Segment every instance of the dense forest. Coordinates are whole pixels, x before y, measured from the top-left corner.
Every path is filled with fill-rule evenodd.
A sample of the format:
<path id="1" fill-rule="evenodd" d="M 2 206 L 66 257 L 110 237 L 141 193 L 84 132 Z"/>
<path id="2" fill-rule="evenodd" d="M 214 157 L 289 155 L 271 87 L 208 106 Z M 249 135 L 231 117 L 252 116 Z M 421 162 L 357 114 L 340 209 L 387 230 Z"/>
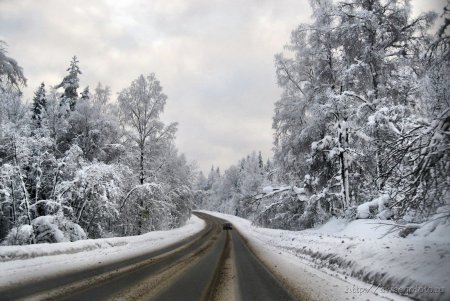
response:
<path id="1" fill-rule="evenodd" d="M 283 92 L 276 104 L 273 118 L 274 140 L 274 157 L 266 162 L 254 152 L 220 174 L 220 169 L 213 168 L 207 177 L 200 175 L 196 203 L 201 207 L 217 210 L 251 219 L 255 224 L 273 228 L 302 229 L 319 225 L 332 217 L 389 219 L 398 221 L 399 228 L 414 229 L 425 225 L 431 232 L 438 223 L 449 221 L 450 215 L 450 93 L 449 89 L 450 41 L 449 37 L 450 7 L 447 3 L 441 16 L 430 11 L 412 19 L 410 1 L 357 0 L 353 1 L 311 1 L 313 13 L 311 24 L 300 24 L 292 33 L 290 43 L 285 46 L 285 51 L 275 56 L 276 75 Z"/>
<path id="2" fill-rule="evenodd" d="M 110 87 L 100 83 L 93 89 L 80 87 L 82 72 L 76 55 L 71 60 L 65 77 L 54 83 L 43 83 L 36 88 L 32 100 L 25 100 L 22 91 L 27 83 L 24 70 L 8 53 L 6 43 L 0 40 L 0 242 L 6 245 L 70 241 L 89 238 L 135 235 L 154 230 L 169 229 L 185 224 L 193 208 L 216 210 L 247 218 L 264 227 L 300 230 L 321 224 L 333 217 L 390 219 L 398 222 L 399 230 L 426 227 L 431 231 L 440 223 L 448 223 L 450 218 L 450 93 L 449 89 L 450 45 L 450 4 L 444 7 L 441 15 L 431 12 L 412 18 L 410 1 L 359 0 L 349 1 L 311 1 L 313 14 L 311 24 L 301 24 L 292 32 L 290 41 L 275 58 L 275 72 L 282 94 L 276 102 L 273 118 L 273 157 L 263 158 L 261 153 L 253 152 L 225 170 L 213 166 L 207 176 L 197 170 L 174 146 L 177 123 L 165 124 L 160 118 L 168 99 L 155 75 L 139 76 L 113 98 Z"/>
<path id="3" fill-rule="evenodd" d="M 177 150 L 174 144 L 177 123 L 165 124 L 159 119 L 167 100 L 160 83 L 154 75 L 140 76 L 118 94 L 117 100 L 111 98 L 111 88 L 99 83 L 92 92 L 87 86 L 80 92 L 80 77 L 82 73 L 76 56 L 71 60 L 66 76 L 53 86 L 42 83 L 35 91 L 31 103 L 26 103 L 20 90 L 27 84 L 24 72 L 16 60 L 8 56 L 6 44 L 2 41 L 0 51 L 0 238 L 4 244 L 21 244 L 70 241 L 88 238 L 134 235 L 153 230 L 169 229 L 184 224 L 190 215 L 194 195 L 191 188 L 196 176 L 195 170 Z"/>

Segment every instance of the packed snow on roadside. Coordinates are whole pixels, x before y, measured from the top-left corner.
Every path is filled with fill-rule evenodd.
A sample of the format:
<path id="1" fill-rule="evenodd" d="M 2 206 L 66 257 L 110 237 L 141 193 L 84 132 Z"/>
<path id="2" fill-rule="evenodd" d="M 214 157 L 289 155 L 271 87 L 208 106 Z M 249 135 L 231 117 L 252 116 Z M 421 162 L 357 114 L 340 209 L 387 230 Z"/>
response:
<path id="1" fill-rule="evenodd" d="M 182 240 L 199 232 L 205 227 L 205 222 L 196 216 L 192 215 L 185 225 L 179 228 L 165 231 L 155 231 L 136 236 L 81 240 L 72 242 L 18 246 L 0 246 L 0 288 L 35 279 L 64 274 L 70 271 L 82 270 L 95 265 L 100 266 L 156 250 L 165 247 Z"/>
<path id="2" fill-rule="evenodd" d="M 421 300 L 450 300 L 450 230 L 446 229 L 437 229 L 427 236 L 413 235 L 404 238 L 398 237 L 398 231 L 389 233 L 393 226 L 393 222 L 370 219 L 361 219 L 350 222 L 344 220 L 334 219 L 318 228 L 299 231 L 290 231 L 255 227 L 250 221 L 234 216 L 215 212 L 203 211 L 229 221 L 247 238 L 262 260 L 280 274 L 290 285 L 303 290 L 312 290 L 308 296 L 314 299 L 331 300 L 353 299 L 374 300 L 379 297 L 397 300 L 404 298 L 397 294 Z M 314 293 L 314 284 L 320 286 Z M 317 281 L 313 283 L 314 276 Z"/>

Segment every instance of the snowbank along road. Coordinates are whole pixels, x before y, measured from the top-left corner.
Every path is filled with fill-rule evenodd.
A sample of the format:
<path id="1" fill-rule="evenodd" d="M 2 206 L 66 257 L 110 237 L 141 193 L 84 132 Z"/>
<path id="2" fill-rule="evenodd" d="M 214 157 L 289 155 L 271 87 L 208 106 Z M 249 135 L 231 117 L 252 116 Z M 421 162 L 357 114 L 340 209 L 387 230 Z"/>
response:
<path id="1" fill-rule="evenodd" d="M 206 226 L 201 232 L 168 247 L 139 256 L 98 268 L 88 269 L 74 273 L 69 273 L 63 277 L 52 278 L 19 285 L 0 292 L 0 300 L 163 300 L 296 300 L 265 267 L 248 247 L 245 241 L 236 230 L 223 231 L 222 226 L 225 220 L 202 213 L 195 214 L 206 221 Z"/>

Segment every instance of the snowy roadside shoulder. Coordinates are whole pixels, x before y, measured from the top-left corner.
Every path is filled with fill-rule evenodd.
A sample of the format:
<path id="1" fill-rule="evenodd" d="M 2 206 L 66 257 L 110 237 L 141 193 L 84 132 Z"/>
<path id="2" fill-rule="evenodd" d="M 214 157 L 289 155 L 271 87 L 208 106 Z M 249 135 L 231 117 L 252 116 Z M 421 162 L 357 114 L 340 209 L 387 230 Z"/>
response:
<path id="1" fill-rule="evenodd" d="M 335 218 L 319 228 L 300 231 L 292 231 L 262 228 L 251 225 L 250 221 L 235 216 L 214 212 L 204 211 L 204 212 L 230 221 L 249 242 L 255 251 L 271 270 L 306 298 L 325 300 L 359 299 L 364 300 L 389 299 L 398 300 L 402 299 L 401 295 L 420 300 L 450 300 L 450 280 L 448 276 L 450 269 L 450 237 L 448 229 L 437 229 L 428 237 L 413 237 L 401 238 L 396 234 L 385 235 L 392 226 L 384 220 L 382 225 L 375 220 L 357 220 L 349 223 Z"/>
<path id="2" fill-rule="evenodd" d="M 45 243 L 32 245 L 10 246 L 0 246 L 0 263 L 6 261 L 22 259 L 28 259 L 37 257 L 64 254 L 71 254 L 99 249 L 103 249 L 129 245 L 143 245 L 159 241 L 159 242 L 164 243 L 168 242 L 172 243 L 179 239 L 180 240 L 186 237 L 185 235 L 192 235 L 198 232 L 204 228 L 204 221 L 193 215 L 189 221 L 182 227 L 166 231 L 154 231 L 141 235 L 125 237 L 119 237 L 96 239 L 79 240 L 72 242 L 52 243 L 54 244 Z"/>
<path id="3" fill-rule="evenodd" d="M 168 246 L 198 233 L 205 228 L 205 222 L 193 214 L 185 225 L 179 228 L 163 231 L 155 231 L 136 236 L 99 239 L 80 240 L 80 241 L 49 244 L 41 244 L 21 246 L 0 246 L 0 288 L 20 282 L 29 281 L 36 278 L 44 278 L 50 276 L 61 275 L 69 271 L 75 271 L 84 269 L 93 265 L 105 265 L 120 260 L 150 252 Z"/>

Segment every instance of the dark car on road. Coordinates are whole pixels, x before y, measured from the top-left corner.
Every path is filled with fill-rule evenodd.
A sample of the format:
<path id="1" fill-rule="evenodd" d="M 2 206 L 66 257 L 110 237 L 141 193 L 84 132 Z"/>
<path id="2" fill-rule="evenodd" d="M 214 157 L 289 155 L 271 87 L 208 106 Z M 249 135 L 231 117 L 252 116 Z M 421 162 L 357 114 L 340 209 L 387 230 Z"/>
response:
<path id="1" fill-rule="evenodd" d="M 223 230 L 231 230 L 233 229 L 232 224 L 227 222 L 228 223 L 224 223 L 223 226 Z"/>

